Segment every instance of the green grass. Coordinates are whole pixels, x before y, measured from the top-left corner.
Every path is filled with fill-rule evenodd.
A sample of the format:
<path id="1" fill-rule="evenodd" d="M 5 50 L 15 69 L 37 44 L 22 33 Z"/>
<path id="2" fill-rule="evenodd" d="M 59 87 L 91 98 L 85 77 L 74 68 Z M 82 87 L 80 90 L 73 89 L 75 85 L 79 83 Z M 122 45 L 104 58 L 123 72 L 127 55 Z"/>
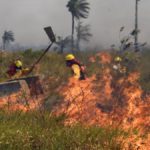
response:
<path id="1" fill-rule="evenodd" d="M 33 112 L 25 113 L 21 112 L 7 113 L 1 111 L 0 116 L 0 149 L 3 150 L 60 150 L 121 150 L 124 144 L 121 140 L 119 143 L 118 139 L 123 137 L 124 138 L 126 137 L 126 133 L 118 129 L 107 128 L 91 127 L 84 127 L 78 124 L 71 127 L 67 127 L 63 125 L 64 116 L 57 117 L 53 117 L 48 114 L 50 113 L 44 112 Z"/>

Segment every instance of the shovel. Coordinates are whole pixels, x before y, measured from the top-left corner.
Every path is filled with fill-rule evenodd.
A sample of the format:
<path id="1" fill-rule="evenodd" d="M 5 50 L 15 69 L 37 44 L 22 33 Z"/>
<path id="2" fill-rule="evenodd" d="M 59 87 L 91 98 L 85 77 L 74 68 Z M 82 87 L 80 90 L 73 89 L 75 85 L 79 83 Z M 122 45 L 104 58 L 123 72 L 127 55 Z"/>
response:
<path id="1" fill-rule="evenodd" d="M 28 74 L 32 72 L 32 71 L 35 67 L 40 61 L 49 50 L 53 44 L 56 40 L 55 36 L 51 27 L 49 26 L 50 27 L 45 27 L 44 29 L 49 38 L 51 42 L 51 44 L 45 49 L 43 53 L 32 66 L 27 73 Z"/>

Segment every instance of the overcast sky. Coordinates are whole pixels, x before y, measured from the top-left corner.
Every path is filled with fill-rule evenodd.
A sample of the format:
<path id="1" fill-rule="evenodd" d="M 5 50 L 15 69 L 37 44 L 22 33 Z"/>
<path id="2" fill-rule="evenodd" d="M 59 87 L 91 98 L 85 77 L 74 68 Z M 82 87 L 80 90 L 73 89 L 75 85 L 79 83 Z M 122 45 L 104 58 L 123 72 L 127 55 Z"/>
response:
<path id="1" fill-rule="evenodd" d="M 45 27 L 51 25 L 53 29 L 56 34 L 62 36 L 68 36 L 71 32 L 71 16 L 66 7 L 68 0 L 0 0 L 0 36 L 2 36 L 4 30 L 12 30 L 15 35 L 16 43 L 20 43 L 22 45 L 43 45 L 48 43 L 48 39 L 43 29 Z M 125 35 L 129 32 L 134 28 L 135 0 L 87 0 L 90 4 L 90 11 L 89 18 L 82 21 L 91 25 L 91 31 L 94 37 L 90 40 L 92 45 L 104 45 L 105 48 L 109 47 L 112 44 L 116 44 L 119 40 L 119 30 L 121 26 L 127 27 L 123 34 Z M 149 32 L 150 24 L 150 0 L 141 0 L 139 7 L 139 24 L 141 31 L 140 36 L 140 40 L 143 42 L 148 41 L 146 42 L 150 43 L 150 30 Z"/>

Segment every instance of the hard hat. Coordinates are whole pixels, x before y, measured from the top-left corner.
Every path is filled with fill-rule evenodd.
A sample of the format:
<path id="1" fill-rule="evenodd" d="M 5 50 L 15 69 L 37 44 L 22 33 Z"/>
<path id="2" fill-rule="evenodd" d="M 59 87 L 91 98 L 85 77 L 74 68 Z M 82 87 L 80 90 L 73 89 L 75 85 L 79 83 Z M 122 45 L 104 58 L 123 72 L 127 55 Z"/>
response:
<path id="1" fill-rule="evenodd" d="M 66 54 L 65 60 L 67 61 L 75 59 L 75 56 L 72 54 L 68 54 L 67 56 Z"/>
<path id="2" fill-rule="evenodd" d="M 122 58 L 118 56 L 116 57 L 115 58 L 116 63 L 117 62 L 121 62 L 122 60 Z"/>
<path id="3" fill-rule="evenodd" d="M 22 62 L 20 60 L 16 60 L 18 61 L 15 61 L 15 65 L 18 67 L 22 67 Z"/>

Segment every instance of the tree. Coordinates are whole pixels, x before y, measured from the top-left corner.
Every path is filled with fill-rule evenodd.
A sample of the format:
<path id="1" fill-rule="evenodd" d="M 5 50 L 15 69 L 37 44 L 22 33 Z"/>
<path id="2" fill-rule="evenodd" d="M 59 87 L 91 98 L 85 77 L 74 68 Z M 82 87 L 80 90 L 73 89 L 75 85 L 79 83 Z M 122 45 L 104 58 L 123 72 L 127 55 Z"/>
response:
<path id="1" fill-rule="evenodd" d="M 4 33 L 2 37 L 3 45 L 3 49 L 5 50 L 7 44 L 9 44 L 9 43 L 14 41 L 15 40 L 14 37 L 14 33 L 11 31 L 4 31 Z"/>
<path id="2" fill-rule="evenodd" d="M 58 35 L 57 40 L 55 43 L 60 47 L 60 53 L 63 53 L 65 47 L 67 47 L 67 44 L 68 46 L 71 40 L 70 36 L 68 36 L 64 38 L 60 36 L 59 37 Z"/>
<path id="3" fill-rule="evenodd" d="M 73 51 L 74 45 L 74 33 L 75 23 L 75 19 L 79 20 L 81 18 L 87 18 L 89 13 L 89 8 L 90 10 L 89 6 L 89 2 L 88 4 L 87 0 L 69 0 L 68 4 L 66 5 L 68 9 L 72 16 L 72 30 L 71 43 L 71 47 Z"/>
<path id="4" fill-rule="evenodd" d="M 80 50 L 80 42 L 81 40 L 84 41 L 88 42 L 90 38 L 92 35 L 90 32 L 90 25 L 88 24 L 83 26 L 82 24 L 83 23 L 79 21 L 78 24 L 77 28 L 76 26 L 77 38 L 77 49 Z"/>

